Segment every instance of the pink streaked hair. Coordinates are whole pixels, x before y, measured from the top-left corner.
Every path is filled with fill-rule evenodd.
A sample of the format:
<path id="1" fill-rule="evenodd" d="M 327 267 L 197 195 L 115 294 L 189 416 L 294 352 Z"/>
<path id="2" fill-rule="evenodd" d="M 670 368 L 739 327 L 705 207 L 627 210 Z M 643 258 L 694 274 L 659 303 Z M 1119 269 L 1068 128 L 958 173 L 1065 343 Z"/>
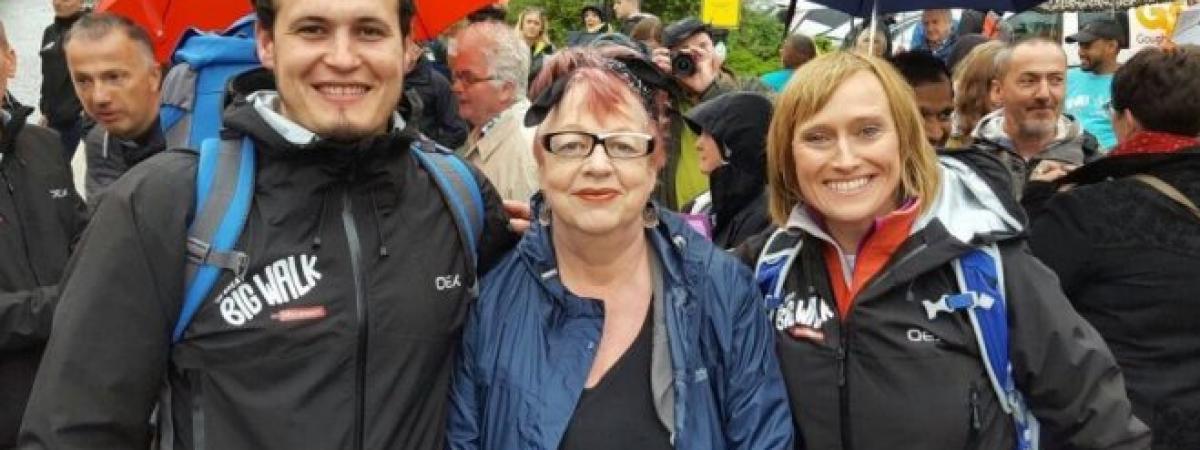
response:
<path id="1" fill-rule="evenodd" d="M 560 78 L 570 77 L 562 97 L 578 89 L 582 89 L 588 111 L 603 119 L 624 115 L 627 108 L 645 109 L 642 98 L 629 83 L 609 67 L 608 59 L 618 57 L 640 57 L 639 53 L 624 47 L 611 45 L 599 48 L 570 48 L 558 52 L 548 59 L 531 86 L 530 97 L 535 98 Z M 657 91 L 654 95 L 654 111 L 648 113 L 652 121 L 651 134 L 654 138 L 654 150 L 650 157 L 655 168 L 660 169 L 666 162 L 666 142 L 664 138 L 667 122 L 666 118 L 667 92 Z M 535 140 L 534 149 L 535 157 L 540 164 L 543 160 L 545 150 L 541 144 L 542 131 L 539 127 L 539 138 Z"/>

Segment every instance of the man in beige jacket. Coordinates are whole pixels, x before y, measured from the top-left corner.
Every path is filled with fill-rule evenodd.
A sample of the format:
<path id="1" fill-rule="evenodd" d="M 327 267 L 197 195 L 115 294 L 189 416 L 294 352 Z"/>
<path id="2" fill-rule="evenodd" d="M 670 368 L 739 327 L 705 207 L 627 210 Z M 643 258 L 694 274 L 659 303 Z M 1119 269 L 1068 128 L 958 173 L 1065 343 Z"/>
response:
<path id="1" fill-rule="evenodd" d="M 483 171 L 504 199 L 526 201 L 538 190 L 536 164 L 532 150 L 535 129 L 523 126 L 524 116 L 530 105 L 526 97 L 530 56 L 529 49 L 513 29 L 502 24 L 483 22 L 471 25 L 459 32 L 449 55 L 449 62 L 452 73 L 451 89 L 458 99 L 459 115 L 470 124 L 471 130 L 462 154 Z"/>

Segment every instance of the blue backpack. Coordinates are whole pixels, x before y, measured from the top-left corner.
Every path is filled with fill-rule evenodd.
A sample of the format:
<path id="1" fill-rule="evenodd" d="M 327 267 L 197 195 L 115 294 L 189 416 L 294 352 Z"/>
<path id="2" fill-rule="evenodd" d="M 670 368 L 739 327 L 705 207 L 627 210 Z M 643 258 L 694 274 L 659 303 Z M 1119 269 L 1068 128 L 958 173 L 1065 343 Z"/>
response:
<path id="1" fill-rule="evenodd" d="M 929 320 L 934 320 L 938 314 L 965 311 L 973 328 L 983 365 L 1002 409 L 1013 418 L 1016 432 L 1016 450 L 1037 450 L 1039 446 L 1039 424 L 1026 403 L 1023 395 L 1017 390 L 1010 361 L 1007 310 L 1003 289 L 1003 272 L 998 248 L 994 244 L 976 248 L 954 260 L 953 266 L 961 293 L 944 295 L 936 302 L 926 300 L 922 302 Z M 755 276 L 769 311 L 777 309 L 785 298 L 784 283 L 800 250 L 803 240 L 800 233 L 779 229 L 770 236 L 756 263 Z"/>
<path id="2" fill-rule="evenodd" d="M 254 19 L 252 15 L 241 19 L 222 34 L 202 33 L 191 30 L 185 34 L 174 54 L 175 65 L 165 78 L 160 119 L 169 148 L 198 149 L 195 208 L 188 231 L 185 297 L 179 318 L 172 331 L 172 343 L 179 343 L 195 314 L 210 293 L 223 270 L 229 270 L 241 279 L 248 269 L 249 257 L 234 248 L 246 222 L 253 199 L 255 168 L 255 147 L 249 138 L 221 139 L 220 132 L 228 82 L 232 77 L 260 66 L 254 46 Z M 415 140 L 409 151 L 419 164 L 435 181 L 447 206 L 452 213 L 458 233 L 467 253 L 470 272 L 477 274 L 477 247 L 482 235 L 484 223 L 484 204 L 478 182 L 464 160 L 429 140 Z"/>

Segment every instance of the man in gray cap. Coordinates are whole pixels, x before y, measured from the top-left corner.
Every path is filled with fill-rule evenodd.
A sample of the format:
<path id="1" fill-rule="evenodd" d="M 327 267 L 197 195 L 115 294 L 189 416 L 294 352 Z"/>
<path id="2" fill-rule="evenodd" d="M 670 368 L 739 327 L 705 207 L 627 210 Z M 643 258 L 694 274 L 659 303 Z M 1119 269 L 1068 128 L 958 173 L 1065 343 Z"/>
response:
<path id="1" fill-rule="evenodd" d="M 1108 149 L 1115 145 L 1116 140 L 1106 106 L 1110 100 L 1113 75 L 1120 66 L 1117 60 L 1120 49 L 1127 47 L 1127 33 L 1120 23 L 1111 19 L 1100 19 L 1085 24 L 1079 32 L 1066 38 L 1067 43 L 1078 43 L 1080 66 L 1067 72 L 1067 89 L 1064 104 L 1065 112 L 1076 118 L 1088 132 L 1097 137 L 1102 149 Z"/>

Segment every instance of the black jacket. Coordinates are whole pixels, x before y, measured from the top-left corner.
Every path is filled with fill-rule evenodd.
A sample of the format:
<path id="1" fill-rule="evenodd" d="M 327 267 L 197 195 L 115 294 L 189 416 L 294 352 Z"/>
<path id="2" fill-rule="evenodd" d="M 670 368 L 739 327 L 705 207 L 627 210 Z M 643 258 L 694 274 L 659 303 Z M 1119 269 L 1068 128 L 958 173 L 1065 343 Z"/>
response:
<path id="1" fill-rule="evenodd" d="M 85 183 L 85 191 L 89 208 L 94 209 L 103 191 L 133 166 L 164 150 L 166 143 L 159 123 L 157 119 L 143 136 L 131 140 L 121 139 L 111 134 L 101 126 L 94 126 L 84 139 L 87 165 Z"/>
<path id="2" fill-rule="evenodd" d="M 1120 371 L 1100 336 L 1072 309 L 1055 283 L 1054 275 L 1031 255 L 1021 237 L 1023 217 L 1015 201 L 1003 194 L 1007 180 L 998 162 L 969 151 L 956 157 L 991 165 L 984 179 L 961 160 L 944 160 L 942 191 L 883 269 L 860 292 L 848 317 L 838 317 L 830 276 L 822 253 L 829 239 L 809 215 L 798 212 L 788 224 L 805 234 L 802 250 L 786 279 L 785 292 L 797 304 L 791 309 L 797 321 L 820 339 L 795 338 L 781 330 L 777 344 L 798 430 L 806 449 L 906 449 L 1010 449 L 1015 446 L 1012 419 L 1001 410 L 983 367 L 972 328 L 965 314 L 942 315 L 930 320 L 921 302 L 959 291 L 951 261 L 971 248 L 968 243 L 996 242 L 1001 253 L 1010 325 L 1010 350 L 1017 386 L 1026 396 L 1043 429 L 1042 448 L 1144 449 L 1149 447 L 1149 430 L 1132 415 Z M 759 237 L 740 250 L 744 259 L 753 262 L 765 239 Z"/>
<path id="3" fill-rule="evenodd" d="M 320 140 L 299 145 L 285 140 L 276 127 L 299 128 L 294 124 L 269 123 L 244 99 L 224 113 L 228 133 L 251 135 L 259 152 L 254 202 L 238 247 L 250 254 L 249 268 L 241 282 L 225 271 L 180 342 L 171 347 L 170 336 L 181 307 L 186 229 L 194 196 L 195 154 L 169 150 L 136 166 L 112 186 L 95 213 L 65 283 L 59 312 L 22 432 L 22 449 L 146 449 L 149 444 L 146 424 L 164 378 L 170 382 L 176 449 L 440 449 L 444 446 L 449 380 L 471 298 L 468 264 L 451 215 L 435 183 L 408 151 L 411 137 L 396 130 L 349 145 Z M 479 261 L 485 270 L 515 243 L 497 195 L 480 173 L 473 174 L 483 187 L 487 216 Z M 269 105 L 273 91 L 258 91 L 250 100 Z"/>
<path id="4" fill-rule="evenodd" d="M 1081 315 L 1091 322 L 1105 339 L 1123 369 L 1135 414 L 1152 426 L 1155 449 L 1200 449 L 1200 330 L 1197 326 L 1200 308 L 1200 221 L 1178 204 L 1148 186 L 1126 176 L 1141 173 L 1157 176 L 1185 194 L 1194 203 L 1200 203 L 1200 147 L 1171 155 L 1134 155 L 1105 158 L 1074 171 L 1066 181 L 1081 184 L 1072 190 L 1055 195 L 1046 203 L 1044 211 L 1032 221 L 1031 244 L 1035 254 L 1057 273 L 1064 292 Z"/>
<path id="5" fill-rule="evenodd" d="M 413 70 L 406 75 L 404 85 L 405 95 L 401 105 L 401 112 L 411 125 L 434 141 L 450 149 L 458 148 L 465 143 L 469 129 L 465 121 L 459 117 L 457 103 L 451 91 L 450 82 L 429 63 L 424 58 L 420 58 Z"/>
<path id="6" fill-rule="evenodd" d="M 63 38 L 69 28 L 88 11 L 82 11 L 72 16 L 64 18 L 56 17 L 53 23 L 44 30 L 40 52 L 42 76 L 41 93 L 39 109 L 50 125 L 69 124 L 81 117 L 82 105 L 75 92 L 63 48 Z"/>
<path id="7" fill-rule="evenodd" d="M 59 282 L 75 239 L 82 230 L 86 219 L 86 212 L 72 182 L 70 170 L 58 151 L 61 145 L 56 132 L 24 122 L 31 109 L 15 104 L 12 116 L 0 132 L 0 269 L 0 448 L 12 448 L 16 443 L 17 431 L 50 328 Z"/>

